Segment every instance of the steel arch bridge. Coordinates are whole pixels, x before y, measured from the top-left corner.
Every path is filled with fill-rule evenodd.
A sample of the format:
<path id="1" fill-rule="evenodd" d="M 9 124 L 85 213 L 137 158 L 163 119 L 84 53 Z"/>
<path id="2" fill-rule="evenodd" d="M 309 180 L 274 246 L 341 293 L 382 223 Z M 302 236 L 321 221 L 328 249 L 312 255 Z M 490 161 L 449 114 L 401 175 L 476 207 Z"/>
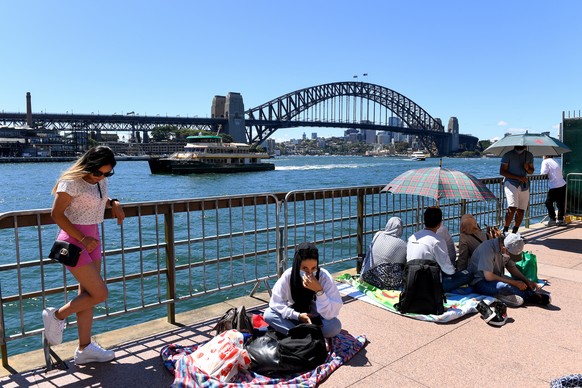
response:
<path id="1" fill-rule="evenodd" d="M 384 130 L 418 135 L 430 151 L 430 143 L 435 137 L 446 136 L 442 123 L 413 101 L 400 93 L 379 85 L 362 82 L 334 82 L 306 88 L 283 95 L 245 112 L 246 135 L 249 143 L 260 144 L 280 128 L 305 126 L 316 127 L 336 127 Z"/>

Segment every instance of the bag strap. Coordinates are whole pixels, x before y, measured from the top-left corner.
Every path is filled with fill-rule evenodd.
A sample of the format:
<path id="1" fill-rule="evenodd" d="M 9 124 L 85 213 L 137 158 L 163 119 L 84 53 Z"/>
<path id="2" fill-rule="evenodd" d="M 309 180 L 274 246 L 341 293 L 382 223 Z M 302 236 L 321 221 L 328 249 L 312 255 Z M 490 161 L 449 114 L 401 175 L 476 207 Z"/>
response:
<path id="1" fill-rule="evenodd" d="M 475 235 L 473 234 L 469 235 L 476 239 L 479 243 L 482 243 L 483 241 Z"/>

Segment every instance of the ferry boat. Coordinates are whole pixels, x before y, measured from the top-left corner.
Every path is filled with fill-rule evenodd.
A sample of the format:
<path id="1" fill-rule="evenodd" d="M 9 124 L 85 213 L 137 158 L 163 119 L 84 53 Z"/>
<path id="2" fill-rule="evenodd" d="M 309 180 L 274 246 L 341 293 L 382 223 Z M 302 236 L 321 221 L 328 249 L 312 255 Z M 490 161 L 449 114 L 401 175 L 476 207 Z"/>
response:
<path id="1" fill-rule="evenodd" d="M 247 143 L 223 143 L 222 137 L 215 135 L 198 135 L 187 137 L 187 143 L 183 151 L 176 152 L 168 157 L 153 157 L 147 160 L 152 174 L 185 174 L 249 172 L 274 170 L 276 166 L 272 163 L 266 163 L 261 160 L 269 158 L 269 154 L 252 151 Z"/>
<path id="2" fill-rule="evenodd" d="M 426 156 L 423 151 L 414 151 L 411 155 L 411 160 L 420 161 L 425 161 L 426 157 Z"/>

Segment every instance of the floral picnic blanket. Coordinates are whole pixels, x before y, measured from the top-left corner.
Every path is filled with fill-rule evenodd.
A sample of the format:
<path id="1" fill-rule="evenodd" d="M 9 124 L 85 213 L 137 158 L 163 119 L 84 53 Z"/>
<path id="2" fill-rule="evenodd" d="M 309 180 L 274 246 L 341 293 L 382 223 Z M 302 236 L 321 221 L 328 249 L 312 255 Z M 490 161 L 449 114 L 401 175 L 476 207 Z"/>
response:
<path id="1" fill-rule="evenodd" d="M 400 291 L 396 290 L 382 290 L 366 283 L 362 282 L 348 274 L 345 274 L 335 279 L 343 284 L 337 285 L 341 293 L 377 306 L 397 314 L 416 319 L 426 321 L 443 323 L 453 321 L 467 314 L 476 313 L 477 311 L 476 307 L 480 300 L 484 300 L 489 304 L 495 301 L 495 298 L 479 294 L 471 293 L 472 290 L 468 288 L 466 293 L 446 293 L 447 302 L 445 304 L 445 311 L 442 315 L 426 314 L 416 314 L 412 313 L 402 314 L 393 307 L 399 300 Z M 463 292 L 462 288 L 454 291 L 459 292 Z"/>
<path id="2" fill-rule="evenodd" d="M 171 344 L 164 346 L 161 351 L 161 357 L 166 367 L 174 376 L 173 388 L 189 387 L 219 388 L 226 387 L 230 388 L 241 387 L 282 387 L 286 388 L 307 387 L 315 387 L 351 358 L 364 347 L 366 340 L 365 336 L 354 337 L 347 332 L 343 331 L 331 340 L 331 349 L 325 363 L 310 371 L 300 374 L 296 374 L 284 377 L 272 377 L 264 376 L 248 370 L 242 370 L 228 383 L 223 383 L 184 361 L 189 359 L 187 355 L 193 353 L 201 344 L 186 346 Z"/>

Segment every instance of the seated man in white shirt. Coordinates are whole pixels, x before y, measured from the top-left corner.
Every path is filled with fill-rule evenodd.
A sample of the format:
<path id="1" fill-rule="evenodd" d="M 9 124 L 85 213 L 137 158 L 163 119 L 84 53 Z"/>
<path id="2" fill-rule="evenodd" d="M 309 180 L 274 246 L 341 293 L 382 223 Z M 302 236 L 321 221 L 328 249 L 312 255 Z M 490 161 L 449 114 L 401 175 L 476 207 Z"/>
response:
<path id="1" fill-rule="evenodd" d="M 425 211 L 423 217 L 425 228 L 417 232 L 409 237 L 407 247 L 407 261 L 418 259 L 423 259 L 436 261 L 440 266 L 442 273 L 442 283 L 444 292 L 449 292 L 461 286 L 469 283 L 472 279 L 472 275 L 469 271 L 465 270 L 455 273 L 455 268 L 450 259 L 445 241 L 440 237 L 436 233 L 442 221 L 442 212 L 440 208 L 436 207 L 428 207 Z"/>

